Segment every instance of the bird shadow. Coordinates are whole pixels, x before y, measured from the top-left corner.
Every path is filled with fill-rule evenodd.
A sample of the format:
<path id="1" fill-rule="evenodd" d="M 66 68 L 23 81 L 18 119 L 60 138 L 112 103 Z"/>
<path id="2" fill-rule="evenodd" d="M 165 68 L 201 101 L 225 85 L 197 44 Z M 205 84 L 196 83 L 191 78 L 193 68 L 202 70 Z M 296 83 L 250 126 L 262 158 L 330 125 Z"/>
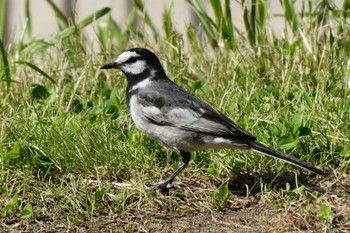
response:
<path id="1" fill-rule="evenodd" d="M 293 190 L 303 185 L 307 190 L 312 191 L 316 191 L 322 193 L 326 191 L 310 181 L 312 176 L 300 175 L 297 176 L 293 173 L 286 173 L 278 176 L 266 176 L 259 174 L 243 174 L 235 175 L 229 179 L 228 183 L 228 187 L 230 192 L 235 195 L 242 196 L 254 196 L 267 191 L 268 190 L 278 191 L 285 190 Z M 218 182 L 217 187 L 219 187 L 223 184 Z"/>

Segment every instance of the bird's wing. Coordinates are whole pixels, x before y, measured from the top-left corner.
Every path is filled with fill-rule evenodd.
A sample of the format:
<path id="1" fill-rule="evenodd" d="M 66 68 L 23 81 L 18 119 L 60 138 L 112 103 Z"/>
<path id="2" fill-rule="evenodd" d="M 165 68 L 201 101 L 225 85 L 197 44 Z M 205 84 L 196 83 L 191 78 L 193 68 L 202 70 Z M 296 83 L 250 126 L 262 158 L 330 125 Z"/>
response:
<path id="1" fill-rule="evenodd" d="M 182 92 L 178 99 L 170 99 L 171 94 L 168 95 L 153 91 L 148 91 L 150 92 L 138 93 L 138 102 L 143 105 L 143 114 L 152 123 L 160 125 L 166 125 L 204 134 L 214 135 L 229 138 L 245 139 L 250 140 L 254 140 L 256 138 L 238 126 L 231 120 L 207 104 L 186 92 Z"/>
<path id="2" fill-rule="evenodd" d="M 204 109 L 204 113 L 202 117 L 202 118 L 209 119 L 216 122 L 225 125 L 230 131 L 232 136 L 233 135 L 243 137 L 250 140 L 254 140 L 254 142 L 256 138 L 252 135 L 239 126 L 229 118 L 225 116 L 225 115 L 213 108 L 207 104 L 204 104 L 203 109 Z"/>

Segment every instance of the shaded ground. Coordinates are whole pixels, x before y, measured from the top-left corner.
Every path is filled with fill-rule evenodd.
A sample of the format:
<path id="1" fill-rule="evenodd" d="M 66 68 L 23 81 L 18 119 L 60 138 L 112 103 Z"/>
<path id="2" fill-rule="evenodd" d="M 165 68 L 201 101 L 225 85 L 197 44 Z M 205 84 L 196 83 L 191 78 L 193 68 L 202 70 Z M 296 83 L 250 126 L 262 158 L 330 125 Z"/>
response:
<path id="1" fill-rule="evenodd" d="M 216 188 L 206 186 L 210 183 L 191 177 L 182 177 L 182 181 L 178 183 L 169 196 L 165 193 L 159 195 L 158 200 L 169 198 L 178 209 L 173 210 L 168 206 L 162 206 L 150 208 L 136 208 L 132 210 L 126 209 L 121 213 L 107 211 L 100 215 L 89 219 L 82 219 L 73 215 L 67 216 L 58 215 L 54 213 L 48 217 L 21 220 L 18 216 L 10 219 L 0 218 L 0 232 L 50 232 L 54 233 L 67 232 L 199 232 L 258 232 L 350 232 L 350 223 L 349 194 L 347 186 L 337 184 L 329 181 L 334 179 L 320 181 L 321 185 L 319 193 L 322 197 L 314 198 L 314 192 L 303 191 L 299 194 L 294 187 L 287 194 L 285 190 L 277 186 L 286 187 L 286 182 L 290 181 L 288 177 L 282 178 L 275 182 L 270 183 L 274 191 L 261 193 L 258 191 L 263 183 L 257 183 L 257 179 L 252 176 L 245 175 L 245 179 L 239 178 L 230 180 L 230 191 L 235 195 L 228 200 L 220 210 L 206 209 L 199 207 L 201 201 L 210 202 L 210 199 L 201 197 L 209 187 L 214 193 Z M 317 216 L 318 210 L 326 204 L 332 207 L 329 221 L 321 221 Z M 307 198 L 310 202 L 311 209 L 304 205 L 300 198 Z M 307 189 L 316 189 L 310 185 L 307 185 Z M 348 176 L 343 176 L 344 181 L 348 181 Z M 250 190 L 249 195 L 244 190 Z M 184 185 L 192 183 L 189 187 Z M 285 199 L 285 203 L 280 202 Z"/>
<path id="2" fill-rule="evenodd" d="M 263 222 L 267 218 L 273 218 L 274 212 L 270 208 L 266 208 L 266 206 L 255 206 L 237 210 L 233 210 L 222 212 L 217 212 L 202 214 L 183 216 L 168 220 L 164 224 L 154 225 L 148 225 L 146 229 L 151 231 L 156 230 L 164 232 L 266 232 L 273 227 L 273 222 Z"/>
<path id="3" fill-rule="evenodd" d="M 63 219 L 55 222 L 45 221 L 23 221 L 19 223 L 2 223 L 1 229 L 7 232 L 15 232 L 19 231 L 32 232 L 125 232 L 123 231 L 132 232 L 266 232 L 272 229 L 278 230 L 275 225 L 275 211 L 271 210 L 268 206 L 256 204 L 257 205 L 235 210 L 229 210 L 221 212 L 203 213 L 190 213 L 178 215 L 177 214 L 167 215 L 156 213 L 145 212 L 136 213 L 125 219 L 93 219 L 89 221 L 73 224 Z M 267 221 L 266 219 L 273 219 Z"/>

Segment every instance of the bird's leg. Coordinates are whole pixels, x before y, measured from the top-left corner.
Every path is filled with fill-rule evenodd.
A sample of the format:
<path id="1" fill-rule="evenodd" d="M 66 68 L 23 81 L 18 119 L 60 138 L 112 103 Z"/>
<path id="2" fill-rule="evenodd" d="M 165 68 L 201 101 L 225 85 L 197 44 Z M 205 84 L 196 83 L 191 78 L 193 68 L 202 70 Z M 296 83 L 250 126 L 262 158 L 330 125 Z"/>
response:
<path id="1" fill-rule="evenodd" d="M 178 174 L 187 167 L 188 164 L 190 160 L 191 156 L 190 152 L 188 152 L 180 151 L 181 156 L 182 158 L 182 162 L 183 162 L 179 168 L 166 179 L 161 181 L 149 184 L 145 184 L 149 187 L 153 189 L 156 189 L 165 190 L 171 187 L 170 186 L 170 185 Z"/>

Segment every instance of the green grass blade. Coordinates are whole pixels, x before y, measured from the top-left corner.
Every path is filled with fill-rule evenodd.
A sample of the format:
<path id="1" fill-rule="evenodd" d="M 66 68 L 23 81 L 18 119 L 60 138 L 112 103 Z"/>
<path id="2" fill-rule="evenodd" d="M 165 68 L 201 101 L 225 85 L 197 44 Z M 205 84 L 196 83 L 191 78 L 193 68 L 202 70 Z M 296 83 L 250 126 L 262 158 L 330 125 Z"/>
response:
<path id="1" fill-rule="evenodd" d="M 295 9 L 293 4 L 292 4 L 290 0 L 283 0 L 283 5 L 285 16 L 286 19 L 291 28 L 293 33 L 296 34 L 298 31 L 298 17 Z"/>
<path id="2" fill-rule="evenodd" d="M 124 39 L 125 39 L 124 43 L 122 47 L 118 45 L 116 46 L 121 49 L 125 48 L 129 40 L 129 35 L 130 31 L 134 31 L 135 30 L 135 26 L 134 26 L 136 22 L 137 18 L 137 14 L 135 9 L 133 9 L 129 14 L 129 16 L 126 22 L 126 27 L 124 31 Z"/>
<path id="3" fill-rule="evenodd" d="M 189 26 L 188 26 L 186 30 L 186 35 L 191 46 L 190 47 L 194 49 L 198 49 L 202 46 L 200 46 L 200 41 L 199 36 L 195 29 L 193 27 Z"/>
<path id="4" fill-rule="evenodd" d="M 135 28 L 136 12 L 134 8 L 129 14 L 127 21 L 125 25 L 126 25 L 124 31 L 118 24 L 111 16 L 109 18 L 98 23 L 98 37 L 100 41 L 102 48 L 107 51 L 111 51 L 113 46 L 115 46 L 117 51 L 121 51 L 124 50 L 127 45 L 129 41 L 129 37 L 130 31 L 135 30 Z"/>
<path id="5" fill-rule="evenodd" d="M 257 5 L 258 3 L 258 39 L 260 44 L 265 44 L 267 40 L 266 36 L 267 34 L 267 28 L 266 28 L 268 13 L 268 8 L 267 1 L 265 0 L 258 0 Z"/>
<path id="6" fill-rule="evenodd" d="M 98 23 L 97 27 L 98 33 L 98 38 L 101 46 L 104 50 L 108 50 L 109 41 L 110 35 L 110 23 L 112 19 L 111 18 L 107 20 L 102 20 L 102 21 Z"/>
<path id="7" fill-rule="evenodd" d="M 134 26 L 136 18 L 136 14 L 135 10 L 132 10 L 129 14 L 129 16 L 126 23 L 126 30 L 129 30 Z"/>
<path id="8" fill-rule="evenodd" d="M 5 74 L 5 78 L 3 80 L 1 76 L 0 75 L 0 80 L 4 81 L 6 82 L 7 90 L 9 90 L 10 84 L 12 80 L 11 79 L 11 75 L 8 61 L 7 56 L 7 54 L 4 47 L 2 40 L 0 40 L 0 49 L 3 62 L 3 68 L 2 68 Z"/>
<path id="9" fill-rule="evenodd" d="M 349 17 L 350 13 L 349 14 L 350 10 L 350 0 L 344 0 L 342 7 L 342 13 L 344 18 L 345 18 Z"/>
<path id="10" fill-rule="evenodd" d="M 107 51 L 112 47 L 113 42 L 115 42 L 117 48 L 122 48 L 124 47 L 127 40 L 126 38 L 126 34 L 112 17 L 108 17 L 110 18 L 98 24 L 99 39 L 100 39 L 103 48 Z"/>
<path id="11" fill-rule="evenodd" d="M 256 34 L 257 34 L 256 31 L 257 28 L 256 23 L 257 19 L 256 21 L 257 12 L 256 14 L 257 10 L 257 3 L 256 1 L 258 0 L 252 0 L 251 4 L 250 13 L 250 18 L 249 18 L 251 26 L 252 35 L 254 36 L 256 42 L 257 37 Z"/>
<path id="12" fill-rule="evenodd" d="M 34 49 L 38 49 L 44 46 L 53 45 L 58 41 L 63 40 L 75 33 L 77 29 L 80 30 L 85 27 L 89 25 L 95 21 L 103 16 L 104 16 L 110 12 L 111 8 L 107 7 L 105 7 L 88 16 L 82 20 L 82 21 L 75 25 L 73 25 L 63 30 L 57 35 L 50 37 L 49 38 L 45 40 L 43 44 L 34 44 L 29 48 Z"/>
<path id="13" fill-rule="evenodd" d="M 312 101 L 310 96 L 309 95 L 306 91 L 303 91 L 303 96 L 309 108 L 313 110 L 315 105 L 314 102 L 315 101 Z"/>
<path id="14" fill-rule="evenodd" d="M 163 29 L 165 33 L 165 35 L 169 40 L 171 37 L 172 32 L 173 28 L 172 13 L 173 6 L 173 3 L 172 3 L 169 8 L 170 9 L 166 9 L 163 13 Z"/>
<path id="15" fill-rule="evenodd" d="M 217 24 L 220 25 L 223 23 L 224 16 L 223 14 L 221 2 L 222 1 L 210 0 L 210 3 L 214 13 L 216 20 Z"/>
<path id="16" fill-rule="evenodd" d="M 4 40 L 5 27 L 6 9 L 6 0 L 0 0 L 0 40 Z"/>
<path id="17" fill-rule="evenodd" d="M 60 32 L 58 36 L 52 37 L 48 39 L 48 42 L 51 43 L 55 42 L 57 40 L 62 40 L 68 37 L 74 33 L 76 29 L 80 29 L 79 30 L 89 25 L 94 22 L 94 21 L 107 14 L 110 12 L 111 8 L 105 7 L 88 16 L 82 20 L 82 21 L 75 25 L 71 26 Z"/>
<path id="18" fill-rule="evenodd" d="M 249 14 L 248 6 L 244 4 L 243 8 L 243 18 L 244 24 L 247 34 L 249 43 L 251 46 L 255 46 L 256 42 L 256 38 L 255 37 L 253 25 L 251 23 L 249 16 L 250 12 Z"/>
<path id="19" fill-rule="evenodd" d="M 173 60 L 179 60 L 179 63 L 181 63 L 181 48 L 178 33 L 177 35 L 176 30 L 173 25 L 173 19 L 172 15 L 173 9 L 173 4 L 170 4 L 169 8 L 164 10 L 163 17 L 163 28 L 167 39 L 171 45 L 171 48 L 170 48 Z"/>
<path id="20" fill-rule="evenodd" d="M 158 37 L 158 33 L 156 28 L 151 18 L 147 12 L 146 11 L 143 3 L 142 0 L 134 0 L 135 4 L 138 10 L 142 13 L 143 21 L 151 30 L 153 34 L 153 37 L 156 41 Z"/>
<path id="21" fill-rule="evenodd" d="M 234 31 L 233 19 L 231 13 L 230 1 L 229 0 L 225 0 L 225 9 L 226 27 L 225 31 L 227 34 L 228 40 L 230 48 L 233 49 L 237 46 L 236 45 Z"/>
<path id="22" fill-rule="evenodd" d="M 61 21 L 61 22 L 66 28 L 69 24 L 69 22 L 67 18 L 55 3 L 51 0 L 46 0 L 49 5 L 50 5 L 53 10 L 55 14 L 57 19 Z"/>
<path id="23" fill-rule="evenodd" d="M 259 19 L 258 21 L 259 27 L 260 29 L 264 29 L 266 25 L 267 17 L 267 1 L 265 0 L 258 0 L 258 15 Z"/>
<path id="24" fill-rule="evenodd" d="M 16 61 L 15 64 L 20 64 L 25 65 L 36 71 L 52 82 L 54 84 L 56 84 L 56 81 L 53 79 L 52 79 L 50 75 L 49 75 L 41 69 L 32 63 L 24 61 Z"/>
<path id="25" fill-rule="evenodd" d="M 25 3 L 25 15 L 27 22 L 26 32 L 29 37 L 31 37 L 32 33 L 32 21 L 30 7 L 30 0 L 26 0 Z"/>
<path id="26" fill-rule="evenodd" d="M 214 36 L 215 34 L 214 30 L 212 26 L 213 25 L 215 25 L 216 26 L 214 22 L 212 20 L 207 14 L 204 6 L 202 1 L 196 0 L 187 0 L 187 1 L 191 6 L 195 12 L 199 19 L 203 27 L 203 29 L 209 40 L 213 42 L 214 41 L 216 40 Z"/>
<path id="27" fill-rule="evenodd" d="M 115 41 L 118 47 L 121 45 L 124 36 L 125 36 L 122 30 L 112 17 L 109 17 L 108 19 L 101 21 L 98 25 L 98 36 L 102 46 L 102 48 L 108 51 L 111 47 L 114 41 Z"/>

